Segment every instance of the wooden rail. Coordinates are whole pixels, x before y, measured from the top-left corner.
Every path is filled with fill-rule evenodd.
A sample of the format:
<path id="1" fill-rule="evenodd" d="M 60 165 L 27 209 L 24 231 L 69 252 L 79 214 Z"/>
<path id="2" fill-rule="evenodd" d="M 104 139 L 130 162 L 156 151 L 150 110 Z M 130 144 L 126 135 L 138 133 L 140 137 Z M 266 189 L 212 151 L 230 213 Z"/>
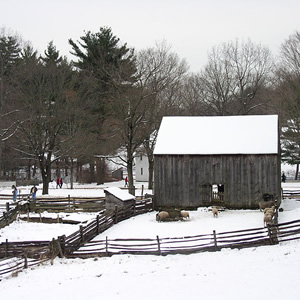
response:
<path id="1" fill-rule="evenodd" d="M 89 198 L 85 197 L 85 198 L 72 197 L 68 196 L 70 197 L 55 199 L 47 199 L 43 198 L 37 199 L 35 203 L 31 202 L 30 207 L 32 211 L 39 212 L 47 211 L 50 212 L 97 212 L 103 210 L 105 207 L 105 198 L 103 197 L 93 198 Z"/>
<path id="2" fill-rule="evenodd" d="M 187 254 L 208 251 L 218 251 L 224 248 L 238 248 L 238 249 L 255 246 L 276 244 L 276 240 L 273 236 L 273 231 L 268 228 L 256 228 L 244 230 L 218 233 L 214 231 L 210 234 L 169 238 L 161 238 L 157 237 L 152 239 L 115 239 L 95 240 L 86 243 L 78 249 L 69 254 L 68 257 L 79 257 L 83 258 L 101 256 L 109 256 L 115 254 L 144 254 L 158 255 L 179 254 Z"/>
<path id="3" fill-rule="evenodd" d="M 283 198 L 300 198 L 300 190 L 283 190 L 282 194 Z"/>

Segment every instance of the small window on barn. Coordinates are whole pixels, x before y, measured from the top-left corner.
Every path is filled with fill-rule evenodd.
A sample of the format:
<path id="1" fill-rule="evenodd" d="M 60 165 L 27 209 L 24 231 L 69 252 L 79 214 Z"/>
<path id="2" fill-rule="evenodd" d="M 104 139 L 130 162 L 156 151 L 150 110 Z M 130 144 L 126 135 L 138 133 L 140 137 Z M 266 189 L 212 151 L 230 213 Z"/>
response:
<path id="1" fill-rule="evenodd" d="M 141 168 L 141 175 L 143 175 L 143 168 Z"/>
<path id="2" fill-rule="evenodd" d="M 223 202 L 224 200 L 224 184 L 220 184 L 222 183 L 218 184 L 214 184 L 212 187 L 212 202 L 216 203 L 220 202 Z"/>
<path id="3" fill-rule="evenodd" d="M 141 153 L 140 155 L 140 161 L 144 160 L 143 159 L 143 155 Z"/>

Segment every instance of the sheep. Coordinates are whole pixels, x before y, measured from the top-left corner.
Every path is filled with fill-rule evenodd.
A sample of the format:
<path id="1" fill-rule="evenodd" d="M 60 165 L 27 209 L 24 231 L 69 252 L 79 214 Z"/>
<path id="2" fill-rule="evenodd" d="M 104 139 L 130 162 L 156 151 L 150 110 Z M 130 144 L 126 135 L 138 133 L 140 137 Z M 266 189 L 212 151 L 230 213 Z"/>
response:
<path id="1" fill-rule="evenodd" d="M 264 210 L 264 214 L 266 214 L 267 213 L 272 215 L 273 216 L 274 216 L 275 210 L 275 206 L 270 207 L 272 208 L 265 208 Z"/>
<path id="2" fill-rule="evenodd" d="M 266 208 L 270 208 L 275 205 L 275 201 L 260 201 L 259 203 L 259 207 L 260 211 L 261 211 Z"/>
<path id="3" fill-rule="evenodd" d="M 272 221 L 273 215 L 272 215 L 268 213 L 264 214 L 264 227 L 268 226 L 267 225 L 272 223 Z"/>
<path id="4" fill-rule="evenodd" d="M 169 213 L 165 211 L 162 211 L 156 214 L 156 221 L 161 222 L 161 221 L 165 221 L 168 217 L 169 219 Z"/>
<path id="5" fill-rule="evenodd" d="M 218 210 L 216 206 L 213 206 L 212 209 L 213 217 L 218 217 Z"/>
<path id="6" fill-rule="evenodd" d="M 190 212 L 184 211 L 180 211 L 180 215 L 182 218 L 189 219 L 190 218 L 189 213 Z"/>

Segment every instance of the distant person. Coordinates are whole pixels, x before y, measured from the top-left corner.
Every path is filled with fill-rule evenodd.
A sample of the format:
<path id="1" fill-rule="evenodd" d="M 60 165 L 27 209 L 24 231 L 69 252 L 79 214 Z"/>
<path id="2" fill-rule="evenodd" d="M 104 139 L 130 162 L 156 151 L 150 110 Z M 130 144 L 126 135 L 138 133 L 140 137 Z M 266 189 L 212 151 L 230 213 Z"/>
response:
<path id="1" fill-rule="evenodd" d="M 61 177 L 59 183 L 60 188 L 62 188 L 63 184 L 63 179 Z"/>
<path id="2" fill-rule="evenodd" d="M 59 177 L 57 177 L 56 182 L 57 185 L 56 186 L 57 189 L 60 185 L 60 181 Z"/>
<path id="3" fill-rule="evenodd" d="M 31 192 L 32 197 L 32 199 L 35 203 L 36 199 L 37 188 L 35 184 L 31 189 L 30 194 Z"/>
<path id="4" fill-rule="evenodd" d="M 282 177 L 281 175 L 282 179 L 282 181 L 284 184 L 286 180 L 286 176 L 284 172 L 282 172 Z"/>
<path id="5" fill-rule="evenodd" d="M 128 187 L 128 177 L 126 175 L 125 180 L 125 187 Z"/>
<path id="6" fill-rule="evenodd" d="M 13 201 L 16 202 L 18 193 L 18 191 L 15 185 L 12 186 L 13 192 L 12 190 L 13 196 Z"/>

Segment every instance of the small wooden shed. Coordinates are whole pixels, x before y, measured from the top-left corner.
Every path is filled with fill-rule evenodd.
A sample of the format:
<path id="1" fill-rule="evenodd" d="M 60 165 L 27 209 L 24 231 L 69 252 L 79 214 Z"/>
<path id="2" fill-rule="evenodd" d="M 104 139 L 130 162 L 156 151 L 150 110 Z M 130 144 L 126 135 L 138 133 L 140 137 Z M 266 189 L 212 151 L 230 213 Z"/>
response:
<path id="1" fill-rule="evenodd" d="M 265 198 L 280 197 L 281 182 L 280 177 L 280 157 L 278 119 L 278 115 L 260 115 L 256 116 L 185 117 L 164 117 L 159 130 L 154 155 L 154 207 L 159 208 L 171 208 L 169 207 L 192 209 L 202 206 L 207 206 L 220 203 L 229 208 L 258 208 L 258 202 Z"/>
<path id="2" fill-rule="evenodd" d="M 115 187 L 111 187 L 104 190 L 106 202 L 106 210 L 114 210 L 116 206 L 120 209 L 126 209 L 135 205 L 135 196 L 132 195 L 125 190 Z"/>

